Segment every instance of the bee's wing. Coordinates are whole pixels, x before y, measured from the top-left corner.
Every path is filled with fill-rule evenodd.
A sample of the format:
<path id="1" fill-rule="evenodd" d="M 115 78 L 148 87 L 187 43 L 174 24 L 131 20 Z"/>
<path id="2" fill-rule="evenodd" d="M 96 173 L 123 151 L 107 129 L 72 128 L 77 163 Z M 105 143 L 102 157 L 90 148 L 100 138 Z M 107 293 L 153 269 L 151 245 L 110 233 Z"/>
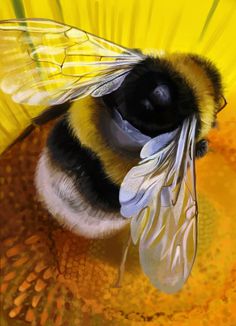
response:
<path id="1" fill-rule="evenodd" d="M 12 20 L 0 21 L 0 86 L 3 92 L 10 94 L 15 102 L 33 105 L 51 105 L 60 104 L 67 101 L 90 94 L 94 96 L 99 96 L 104 95 L 118 88 L 133 65 L 143 58 L 143 55 L 76 28 L 49 20 L 39 19 L 24 19 L 20 20 Z"/>
<path id="2" fill-rule="evenodd" d="M 195 165 L 194 165 L 196 117 L 184 121 L 182 127 L 170 133 L 159 136 L 146 143 L 141 152 L 142 160 L 139 165 L 131 169 L 122 183 L 120 192 L 121 214 L 128 218 L 132 217 L 131 224 L 131 233 L 134 243 L 139 242 L 140 260 L 143 270 L 157 288 L 168 293 L 174 293 L 182 287 L 189 275 L 195 258 L 197 242 L 197 207 L 195 187 Z"/>

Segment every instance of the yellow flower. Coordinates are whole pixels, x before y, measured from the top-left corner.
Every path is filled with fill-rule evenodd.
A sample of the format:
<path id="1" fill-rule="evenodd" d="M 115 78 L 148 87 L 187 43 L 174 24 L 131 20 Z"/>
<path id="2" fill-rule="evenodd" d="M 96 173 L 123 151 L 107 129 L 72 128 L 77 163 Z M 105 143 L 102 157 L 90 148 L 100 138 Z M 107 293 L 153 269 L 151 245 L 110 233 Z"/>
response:
<path id="1" fill-rule="evenodd" d="M 1 156 L 0 165 L 0 173 L 1 232 L 4 238 L 1 242 L 0 279 L 0 299 L 2 303 L 0 315 L 0 322 L 4 325 L 42 325 L 150 325 L 181 326 L 236 325 L 236 264 L 236 205 L 235 201 L 236 187 L 236 140 L 235 136 L 236 122 L 235 114 L 236 98 L 233 94 L 236 86 L 236 48 L 235 35 L 236 5 L 235 1 L 203 0 L 199 1 L 105 0 L 40 0 L 6 0 L 1 3 L 0 19 L 5 19 L 17 17 L 41 17 L 53 19 L 73 25 L 128 47 L 154 48 L 172 51 L 189 51 L 205 54 L 218 65 L 224 75 L 227 92 L 228 108 L 221 113 L 219 129 L 211 134 L 211 153 L 197 164 L 199 203 L 199 251 L 192 274 L 182 291 L 174 295 L 168 295 L 158 292 L 149 282 L 140 269 L 136 247 L 132 247 L 129 254 L 122 288 L 114 288 L 122 249 L 119 235 L 109 240 L 87 240 L 74 235 L 68 231 L 61 228 L 39 204 L 36 199 L 33 183 L 33 176 L 38 153 L 42 148 L 49 129 L 37 130 L 21 144 L 16 145 Z M 0 152 L 30 123 L 30 118 L 38 114 L 43 108 L 32 108 L 14 104 L 6 95 L 0 94 Z M 115 247 L 117 251 L 115 256 L 112 251 Z"/>

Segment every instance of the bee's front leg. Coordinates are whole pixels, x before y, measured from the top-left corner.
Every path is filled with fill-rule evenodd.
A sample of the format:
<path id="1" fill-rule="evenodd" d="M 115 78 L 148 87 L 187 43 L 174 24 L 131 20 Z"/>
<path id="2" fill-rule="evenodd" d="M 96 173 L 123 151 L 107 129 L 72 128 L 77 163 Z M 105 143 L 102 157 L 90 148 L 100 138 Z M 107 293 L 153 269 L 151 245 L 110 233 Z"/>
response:
<path id="1" fill-rule="evenodd" d="M 205 156 L 207 153 L 209 148 L 208 144 L 208 140 L 206 139 L 202 139 L 196 143 L 196 156 L 197 158 L 201 158 Z"/>

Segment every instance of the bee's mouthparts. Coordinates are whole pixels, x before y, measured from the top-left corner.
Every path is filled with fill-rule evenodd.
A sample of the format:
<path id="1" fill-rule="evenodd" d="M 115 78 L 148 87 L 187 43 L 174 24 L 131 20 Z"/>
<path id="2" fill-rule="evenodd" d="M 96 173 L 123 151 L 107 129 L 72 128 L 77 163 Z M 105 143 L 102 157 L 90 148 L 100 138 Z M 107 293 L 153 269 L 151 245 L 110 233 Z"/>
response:
<path id="1" fill-rule="evenodd" d="M 117 110 L 113 110 L 112 116 L 109 114 L 105 114 L 103 121 L 104 124 L 103 129 L 108 142 L 112 143 L 112 145 L 121 150 L 124 150 L 130 152 L 140 152 L 141 148 L 152 138 L 142 133 L 136 128 L 126 120 L 122 118 L 121 114 Z"/>
<path id="2" fill-rule="evenodd" d="M 113 119 L 115 124 L 133 141 L 136 142 L 142 146 L 146 143 L 151 139 L 151 137 L 144 134 L 135 127 L 130 123 L 127 120 L 123 119 L 122 115 L 120 114 L 118 110 L 114 110 L 114 114 Z"/>

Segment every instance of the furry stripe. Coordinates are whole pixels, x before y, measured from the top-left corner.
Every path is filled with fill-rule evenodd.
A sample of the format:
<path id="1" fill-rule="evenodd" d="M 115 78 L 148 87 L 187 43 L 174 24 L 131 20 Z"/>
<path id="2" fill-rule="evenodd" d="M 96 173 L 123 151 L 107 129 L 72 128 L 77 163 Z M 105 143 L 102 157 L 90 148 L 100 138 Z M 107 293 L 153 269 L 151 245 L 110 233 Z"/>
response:
<path id="1" fill-rule="evenodd" d="M 167 58 L 172 64 L 175 69 L 186 79 L 190 86 L 193 90 L 198 101 L 199 109 L 200 113 L 201 127 L 198 139 L 204 138 L 208 133 L 212 127 L 212 124 L 214 120 L 215 104 L 214 100 L 215 96 L 213 84 L 207 74 L 197 62 L 192 59 L 188 55 L 178 54 L 172 54 L 167 56 Z"/>
<path id="2" fill-rule="evenodd" d="M 81 144 L 87 147 L 97 154 L 97 156 L 103 164 L 105 172 L 112 181 L 118 185 L 120 185 L 125 176 L 131 168 L 137 164 L 140 158 L 134 158 L 119 152 L 108 143 L 108 142 L 103 135 L 101 124 L 102 125 L 101 121 L 105 108 L 100 100 L 89 97 L 83 99 L 72 105 L 72 106 L 69 112 L 69 122 L 75 136 L 80 140 Z"/>
<path id="3" fill-rule="evenodd" d="M 43 202 L 52 215 L 58 220 L 58 222 L 70 230 L 79 235 L 89 238 L 104 238 L 110 236 L 124 228 L 129 222 L 118 213 L 109 213 L 96 209 L 86 201 L 75 185 L 75 180 L 67 174 L 53 165 L 46 150 L 42 154 L 38 164 L 35 180 L 37 190 Z"/>

